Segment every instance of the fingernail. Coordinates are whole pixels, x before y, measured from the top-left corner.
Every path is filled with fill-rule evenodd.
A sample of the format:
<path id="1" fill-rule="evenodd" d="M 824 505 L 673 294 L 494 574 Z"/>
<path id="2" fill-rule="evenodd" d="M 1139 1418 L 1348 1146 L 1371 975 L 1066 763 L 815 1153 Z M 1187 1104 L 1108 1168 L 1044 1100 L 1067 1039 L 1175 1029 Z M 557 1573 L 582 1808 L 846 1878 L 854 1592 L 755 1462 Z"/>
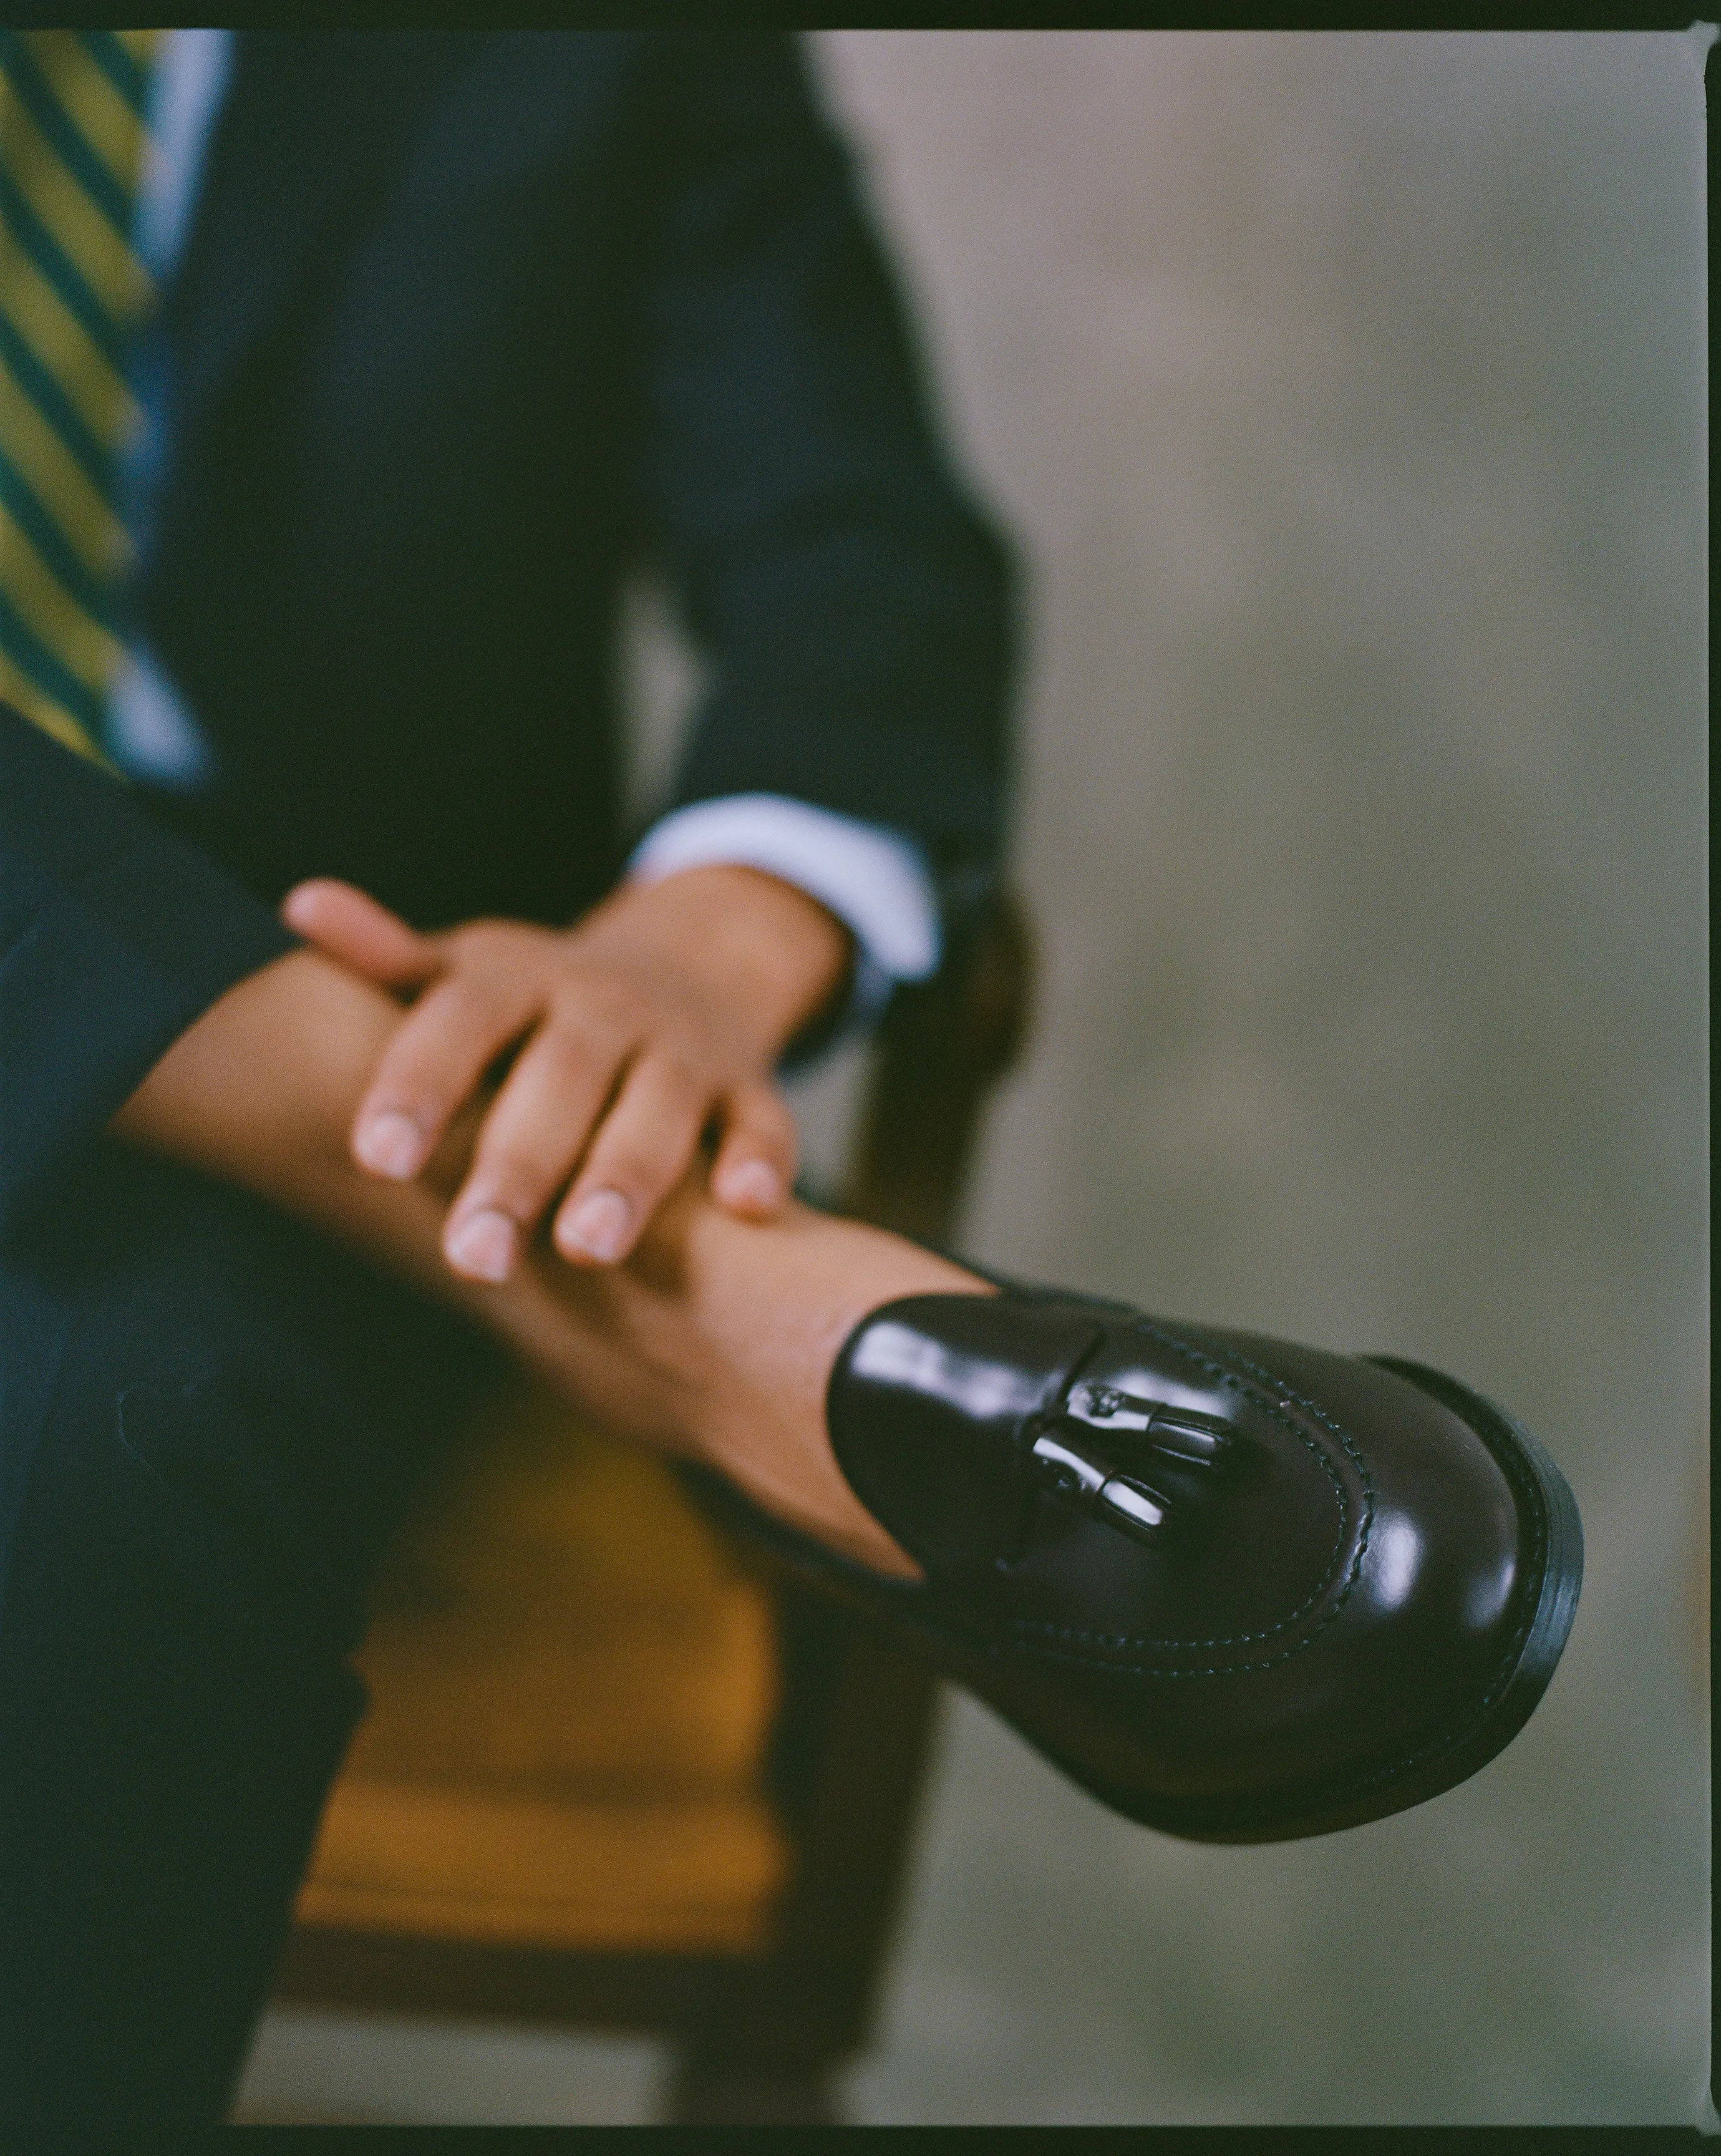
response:
<path id="1" fill-rule="evenodd" d="M 783 1183 L 778 1173 L 762 1159 L 743 1161 L 730 1168 L 723 1178 L 720 1195 L 725 1203 L 768 1210 L 773 1209 L 783 1199 Z"/>
<path id="2" fill-rule="evenodd" d="M 619 1255 L 632 1216 L 632 1208 L 620 1193 L 604 1188 L 588 1196 L 577 1206 L 559 1240 L 564 1248 L 572 1247 L 603 1262 L 613 1262 Z"/>
<path id="3" fill-rule="evenodd" d="M 515 1224 L 504 1214 L 487 1209 L 469 1217 L 450 1236 L 445 1247 L 447 1257 L 456 1269 L 472 1277 L 496 1284 L 507 1279 L 513 1265 L 518 1235 Z"/>
<path id="4" fill-rule="evenodd" d="M 414 1174 L 419 1163 L 423 1142 L 421 1131 L 409 1117 L 398 1111 L 383 1111 L 367 1119 L 356 1134 L 353 1150 L 363 1167 L 393 1179 L 403 1179 Z"/>

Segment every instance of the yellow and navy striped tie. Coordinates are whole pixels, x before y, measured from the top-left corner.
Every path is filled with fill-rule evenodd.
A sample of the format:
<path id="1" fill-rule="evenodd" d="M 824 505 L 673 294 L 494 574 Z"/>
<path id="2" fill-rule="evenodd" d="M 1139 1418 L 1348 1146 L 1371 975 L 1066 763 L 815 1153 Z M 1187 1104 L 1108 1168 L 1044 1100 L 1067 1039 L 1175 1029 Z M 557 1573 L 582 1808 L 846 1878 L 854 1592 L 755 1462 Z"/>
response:
<path id="1" fill-rule="evenodd" d="M 106 690 L 122 654 L 115 630 L 114 593 L 128 553 L 116 480 L 117 452 L 141 418 L 126 376 L 128 345 L 152 295 L 132 244 L 133 215 L 142 155 L 148 76 L 161 31 L 0 31 L 0 695 L 68 746 L 95 757 Z"/>

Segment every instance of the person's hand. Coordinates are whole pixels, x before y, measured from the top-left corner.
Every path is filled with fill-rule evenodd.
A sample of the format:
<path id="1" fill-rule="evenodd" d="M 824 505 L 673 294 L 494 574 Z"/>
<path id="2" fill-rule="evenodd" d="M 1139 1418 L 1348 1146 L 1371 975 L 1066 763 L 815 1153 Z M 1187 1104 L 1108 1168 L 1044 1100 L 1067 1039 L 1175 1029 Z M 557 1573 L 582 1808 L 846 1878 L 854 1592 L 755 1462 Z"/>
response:
<path id="1" fill-rule="evenodd" d="M 787 1203 L 797 1165 L 795 1126 L 771 1077 L 780 1051 L 841 986 L 850 959 L 849 934 L 825 909 L 792 886 L 759 871 L 726 865 L 690 870 L 652 884 L 626 885 L 566 932 L 497 919 L 423 935 L 353 886 L 323 878 L 300 884 L 283 901 L 282 916 L 300 936 L 371 980 L 415 999 L 378 1063 L 352 1125 L 352 1158 L 372 1173 L 405 1181 L 419 1173 L 454 1118 L 509 1055 L 513 1060 L 480 1125 L 470 1167 L 447 1214 L 441 1242 L 449 1265 L 471 1280 L 506 1281 L 552 1203 L 554 1247 L 573 1262 L 611 1265 L 624 1259 L 710 1133 L 716 1138 L 710 1188 L 719 1204 L 740 1216 L 768 1219 Z"/>

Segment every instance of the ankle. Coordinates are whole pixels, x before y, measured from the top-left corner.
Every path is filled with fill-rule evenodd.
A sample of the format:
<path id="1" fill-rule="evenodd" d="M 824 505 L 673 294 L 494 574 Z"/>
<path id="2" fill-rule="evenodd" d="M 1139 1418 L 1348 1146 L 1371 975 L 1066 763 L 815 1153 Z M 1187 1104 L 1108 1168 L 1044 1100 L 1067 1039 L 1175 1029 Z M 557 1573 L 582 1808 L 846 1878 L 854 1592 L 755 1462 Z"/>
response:
<path id="1" fill-rule="evenodd" d="M 855 1328 L 881 1306 L 912 1294 L 993 1294 L 992 1286 L 941 1256 L 877 1229 L 795 1209 L 784 1222 L 738 1232 L 755 1239 L 752 1264 L 729 1275 L 737 1300 L 721 1314 L 732 1383 L 702 1433 L 701 1455 L 764 1510 L 853 1559 L 896 1577 L 918 1578 L 921 1570 L 861 1505 L 835 1460 L 825 1419 L 826 1389 L 839 1353 Z M 713 1229 L 728 1245 L 727 1224 L 713 1222 Z"/>
<path id="2" fill-rule="evenodd" d="M 835 1462 L 825 1422 L 825 1393 L 839 1352 L 855 1327 L 881 1306 L 911 1294 L 994 1292 L 989 1285 L 942 1257 L 876 1229 L 821 1215 L 798 1204 L 771 1223 L 742 1222 L 691 1189 L 666 1207 L 625 1265 L 600 1272 L 577 1270 L 539 1252 L 497 1302 L 511 1345 L 568 1397 L 615 1433 L 714 1468 L 768 1512 L 852 1558 L 901 1577 L 917 1577 L 918 1568 L 861 1506 Z"/>

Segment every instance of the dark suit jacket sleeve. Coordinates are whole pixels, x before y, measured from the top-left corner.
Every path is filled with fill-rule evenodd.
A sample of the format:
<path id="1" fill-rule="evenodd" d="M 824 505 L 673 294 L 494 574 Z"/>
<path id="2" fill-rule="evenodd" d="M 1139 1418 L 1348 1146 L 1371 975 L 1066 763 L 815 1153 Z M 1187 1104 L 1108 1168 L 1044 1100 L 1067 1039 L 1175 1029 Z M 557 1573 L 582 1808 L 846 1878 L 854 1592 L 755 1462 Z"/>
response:
<path id="1" fill-rule="evenodd" d="M 1004 706 L 1011 639 L 1011 569 L 1000 540 L 953 478 L 935 442 L 899 297 L 855 191 L 849 156 L 821 117 L 793 40 L 730 33 L 665 39 L 649 161 L 655 177 L 645 355 L 649 398 L 643 473 L 649 510 L 694 633 L 708 645 L 716 677 L 679 781 L 680 802 L 747 791 L 772 791 L 907 829 L 942 870 L 990 861 L 998 847 L 1005 774 Z"/>
<path id="2" fill-rule="evenodd" d="M 9 707 L 0 705 L 0 1234 L 8 1230 L 77 1152 L 98 1134 L 172 1040 L 230 986 L 297 943 L 269 910 L 200 854 L 155 825 L 122 783 L 54 742 Z"/>

